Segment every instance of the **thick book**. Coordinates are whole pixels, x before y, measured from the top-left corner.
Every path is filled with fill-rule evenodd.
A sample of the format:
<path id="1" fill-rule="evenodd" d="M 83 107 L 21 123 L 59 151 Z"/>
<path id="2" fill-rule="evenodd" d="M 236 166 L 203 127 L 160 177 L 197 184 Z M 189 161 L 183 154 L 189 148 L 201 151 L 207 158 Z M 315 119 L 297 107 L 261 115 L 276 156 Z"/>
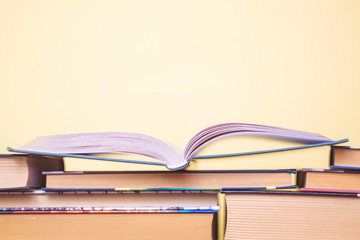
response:
<path id="1" fill-rule="evenodd" d="M 336 169 L 349 169 L 360 170 L 360 148 L 358 147 L 342 146 L 332 146 L 331 151 L 330 167 Z"/>
<path id="2" fill-rule="evenodd" d="M 216 232 L 214 213 L 210 212 L 205 213 L 201 211 L 171 213 L 163 212 L 153 212 L 150 209 L 146 212 L 133 212 L 133 211 L 118 213 L 86 214 L 77 213 L 73 214 L 41 214 L 37 213 L 15 214 L 0 214 L 0 239 L 25 239 L 40 239 L 85 239 L 89 240 L 106 239 L 126 239 L 131 240 L 154 239 L 190 239 L 205 240 L 212 239 Z"/>
<path id="3" fill-rule="evenodd" d="M 118 132 L 74 134 L 46 136 L 37 138 L 31 142 L 17 149 L 8 148 L 9 151 L 23 153 L 72 158 L 91 160 L 98 160 L 125 163 L 125 169 L 128 164 L 139 165 L 144 164 L 152 167 L 141 170 L 178 170 L 182 169 L 191 170 L 220 170 L 259 169 L 276 169 L 328 167 L 329 150 L 326 146 L 346 142 L 347 139 L 335 141 L 319 134 L 263 125 L 238 123 L 225 123 L 206 128 L 193 136 L 183 151 L 159 139 L 138 133 Z M 104 153 L 118 153 L 142 156 L 146 159 L 121 159 L 98 155 Z M 268 147 L 261 142 L 257 141 L 256 148 L 241 148 L 241 142 L 248 146 L 251 141 L 244 141 L 240 138 L 244 136 L 258 140 L 264 140 L 270 143 Z M 311 149 L 326 148 L 317 155 L 312 153 Z M 68 165 L 72 165 L 70 161 L 66 161 L 65 166 L 69 172 Z M 290 155 L 291 150 L 297 151 Z M 322 156 L 316 161 L 311 160 Z M 257 163 L 252 162 L 256 159 Z"/>
<path id="4" fill-rule="evenodd" d="M 360 171 L 346 170 L 337 170 L 315 169 L 304 169 L 299 172 L 298 181 L 299 186 L 301 191 L 312 191 L 335 192 L 349 192 L 360 193 Z"/>
<path id="5" fill-rule="evenodd" d="M 296 180 L 296 170 L 240 170 L 236 171 L 183 171 L 161 172 L 43 172 L 46 176 L 46 190 L 79 190 L 83 189 L 110 190 L 117 190 L 121 191 L 128 190 L 132 191 L 137 190 L 217 190 L 265 189 L 289 189 L 297 187 Z"/>
<path id="6" fill-rule="evenodd" d="M 227 214 L 225 240 L 240 239 L 348 239 L 358 239 L 360 235 L 360 219 L 359 215 L 360 211 L 360 199 L 357 194 L 339 194 L 296 192 L 253 192 L 227 192 L 226 196 Z"/>
<path id="7" fill-rule="evenodd" d="M 0 157 L 0 191 L 15 190 L 24 190 L 34 188 L 41 188 L 45 186 L 45 176 L 42 175 L 42 171 L 59 171 L 63 170 L 63 162 L 61 158 L 51 158 L 40 156 L 35 156 L 2 154 Z"/>

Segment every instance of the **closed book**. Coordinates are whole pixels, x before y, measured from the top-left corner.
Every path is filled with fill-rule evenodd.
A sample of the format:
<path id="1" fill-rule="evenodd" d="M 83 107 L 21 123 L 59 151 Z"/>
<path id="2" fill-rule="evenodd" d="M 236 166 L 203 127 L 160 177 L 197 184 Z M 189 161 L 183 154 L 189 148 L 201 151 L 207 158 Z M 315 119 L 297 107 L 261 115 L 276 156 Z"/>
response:
<path id="1" fill-rule="evenodd" d="M 17 214 L 0 214 L 0 238 L 3 239 L 60 239 L 85 239 L 89 240 L 106 239 L 126 239 L 130 240 L 153 239 L 178 239 L 180 240 L 187 239 L 208 240 L 215 236 L 214 219 L 214 213 L 193 212 L 191 213 L 167 213 L 159 212 L 135 213 L 130 211 L 121 213 L 85 214 L 41 214 L 37 213 Z"/>
<path id="2" fill-rule="evenodd" d="M 283 239 L 358 239 L 360 234 L 360 228 L 358 227 L 360 223 L 360 199 L 357 194 L 339 194 L 296 192 L 253 192 L 240 192 L 226 193 L 227 214 L 225 240 L 242 239 L 272 239 L 276 240 Z"/>
<path id="3" fill-rule="evenodd" d="M 107 191 L 92 191 L 70 192 L 62 192 L 58 191 L 50 192 L 39 190 L 18 192 L 0 192 L 0 209 L 6 210 L 11 208 L 16 209 L 27 208 L 25 209 L 34 208 L 38 209 L 45 208 L 72 208 L 87 207 L 91 208 L 108 207 L 188 207 L 205 207 L 217 205 L 217 194 L 200 192 L 196 193 L 182 192 L 161 193 L 149 192 L 129 192 Z"/>
<path id="4" fill-rule="evenodd" d="M 41 188 L 45 186 L 45 176 L 42 175 L 42 171 L 56 171 L 63 170 L 63 161 L 59 158 L 51 158 L 40 156 L 14 155 L 4 155 L 0 155 L 0 191 L 13 190 L 24 190 L 32 188 Z"/>
<path id="5" fill-rule="evenodd" d="M 360 148 L 356 147 L 344 146 L 332 146 L 331 151 L 331 158 L 330 167 L 336 169 L 349 169 L 360 170 Z"/>
<path id="6" fill-rule="evenodd" d="M 46 176 L 46 190 L 76 190 L 87 189 L 110 190 L 197 190 L 201 190 L 260 189 L 275 189 L 296 188 L 296 170 L 238 170 L 236 171 L 198 171 L 148 172 L 43 172 Z"/>
<path id="7" fill-rule="evenodd" d="M 349 192 L 360 193 L 360 171 L 344 170 L 337 170 L 315 169 L 304 169 L 299 172 L 299 179 L 298 183 L 301 191 L 314 191 L 337 192 Z"/>

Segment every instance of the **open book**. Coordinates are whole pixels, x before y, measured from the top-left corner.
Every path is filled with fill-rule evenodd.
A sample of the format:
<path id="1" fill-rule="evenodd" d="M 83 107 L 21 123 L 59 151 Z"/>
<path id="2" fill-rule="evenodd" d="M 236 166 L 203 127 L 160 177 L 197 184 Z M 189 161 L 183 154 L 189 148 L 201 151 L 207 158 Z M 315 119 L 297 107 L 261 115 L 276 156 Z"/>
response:
<path id="1" fill-rule="evenodd" d="M 39 137 L 27 144 L 19 148 L 7 148 L 12 152 L 62 157 L 70 157 L 123 162 L 139 164 L 146 164 L 166 166 L 169 170 L 180 170 L 186 168 L 192 159 L 211 158 L 220 158 L 256 154 L 286 151 L 298 149 L 309 148 L 336 144 L 349 141 L 345 139 L 335 141 L 323 136 L 319 134 L 282 128 L 263 125 L 239 123 L 225 123 L 206 128 L 195 135 L 190 139 L 183 152 L 170 144 L 153 137 L 137 133 L 121 132 L 110 132 L 56 135 Z M 246 152 L 231 152 L 223 154 L 215 154 L 198 156 L 197 153 L 207 145 L 223 138 L 235 135 L 250 135 L 248 134 L 277 138 L 291 142 L 295 142 L 300 145 L 290 147 Z M 158 160 L 154 162 L 150 161 L 144 161 L 120 159 L 103 157 L 90 156 L 87 154 L 96 154 L 99 153 L 121 153 L 141 155 L 150 158 Z"/>

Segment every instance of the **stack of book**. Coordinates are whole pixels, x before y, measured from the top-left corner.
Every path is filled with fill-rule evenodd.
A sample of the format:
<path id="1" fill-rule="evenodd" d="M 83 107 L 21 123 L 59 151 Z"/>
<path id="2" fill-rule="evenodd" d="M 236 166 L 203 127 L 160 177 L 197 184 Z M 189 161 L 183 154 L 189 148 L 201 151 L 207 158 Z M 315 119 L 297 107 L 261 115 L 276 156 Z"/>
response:
<path id="1" fill-rule="evenodd" d="M 360 211 L 360 170 L 360 149 L 342 146 L 332 146 L 330 153 L 328 168 L 318 169 L 305 168 L 298 171 L 298 192 L 256 192 L 246 191 L 240 192 L 226 191 L 227 213 L 226 239 L 256 239 L 260 238 L 273 239 L 358 239 L 360 231 L 357 227 L 360 223 L 359 215 Z"/>
<path id="2" fill-rule="evenodd" d="M 358 201 L 357 197 L 360 192 L 360 176 L 356 170 L 360 165 L 360 150 L 345 147 L 333 146 L 348 140 L 334 141 L 318 134 L 260 125 L 235 123 L 217 125 L 204 129 L 191 139 L 182 153 L 171 145 L 149 136 L 132 133 L 107 133 L 60 135 L 41 137 L 20 148 L 8 150 L 17 153 L 0 156 L 0 210 L 1 214 L 0 236 L 10 239 L 25 235 L 36 238 L 62 238 L 71 237 L 92 239 L 101 236 L 109 239 L 121 236 L 125 239 L 242 239 L 263 238 L 267 239 L 342 238 L 352 239 L 359 235 L 356 225 L 360 224 Z M 55 232 L 60 227 L 62 232 Z M 352 170 L 339 170 L 347 168 Z"/>

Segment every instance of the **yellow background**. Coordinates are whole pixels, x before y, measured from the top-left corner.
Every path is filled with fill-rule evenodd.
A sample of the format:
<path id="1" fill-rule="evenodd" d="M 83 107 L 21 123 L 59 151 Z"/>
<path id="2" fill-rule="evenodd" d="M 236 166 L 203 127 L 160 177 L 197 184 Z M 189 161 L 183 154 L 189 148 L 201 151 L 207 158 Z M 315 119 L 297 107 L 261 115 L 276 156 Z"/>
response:
<path id="1" fill-rule="evenodd" d="M 312 1 L 199 1 L 78 1 L 10 1 L 0 1 L 0 111 L 0 151 L 5 152 L 6 147 L 19 147 L 36 137 L 42 135 L 106 131 L 126 131 L 143 133 L 165 140 L 183 148 L 193 135 L 204 128 L 221 122 L 240 122 L 264 124 L 320 133 L 333 139 L 350 138 L 350 145 L 360 146 L 360 66 L 360 1 Z"/>

